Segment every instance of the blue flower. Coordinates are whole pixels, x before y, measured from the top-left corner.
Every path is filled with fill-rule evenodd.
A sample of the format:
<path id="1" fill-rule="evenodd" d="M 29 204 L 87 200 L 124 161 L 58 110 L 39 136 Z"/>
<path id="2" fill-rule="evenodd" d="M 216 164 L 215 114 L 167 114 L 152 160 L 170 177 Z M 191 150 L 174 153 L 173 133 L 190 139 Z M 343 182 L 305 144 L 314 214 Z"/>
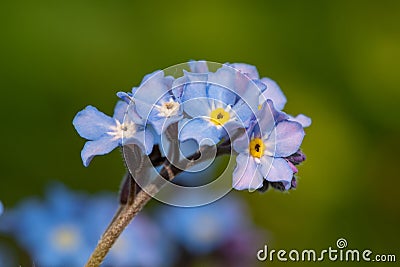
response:
<path id="1" fill-rule="evenodd" d="M 99 238 L 106 228 L 118 206 L 117 197 L 109 194 L 103 194 L 91 197 L 71 191 L 59 184 L 48 187 L 45 201 L 31 198 L 26 200 L 13 210 L 7 211 L 0 219 L 0 230 L 11 234 L 22 247 L 30 254 L 35 266 L 50 266 L 54 267 L 69 266 L 83 266 L 95 247 Z M 135 219 L 126 229 L 115 244 L 105 260 L 104 266 L 170 266 L 174 260 L 174 247 L 167 244 L 158 228 L 144 214 L 140 214 Z"/>
<path id="2" fill-rule="evenodd" d="M 174 240 L 184 247 L 190 254 L 201 255 L 209 254 L 217 250 L 235 236 L 240 234 L 249 223 L 246 216 L 246 211 L 239 201 L 232 197 L 226 197 L 207 205 L 199 207 L 194 207 L 186 208 L 163 205 L 157 212 L 163 230 Z M 186 197 L 197 197 L 192 195 Z"/>
<path id="3" fill-rule="evenodd" d="M 193 139 L 200 144 L 216 144 L 229 133 L 233 130 L 246 127 L 252 115 L 257 108 L 259 100 L 259 88 L 253 83 L 253 91 L 243 93 L 240 87 L 236 83 L 237 71 L 231 67 L 224 65 L 214 73 L 210 72 L 204 73 L 193 73 L 185 72 L 185 75 L 176 82 L 176 84 L 184 84 L 182 100 L 184 111 L 192 118 L 189 120 L 184 120 L 180 122 L 180 134 L 179 139 L 182 141 Z"/>
<path id="4" fill-rule="evenodd" d="M 128 104 L 120 100 L 116 105 L 113 117 L 109 117 L 92 106 L 88 106 L 77 114 L 73 120 L 73 124 L 81 137 L 89 140 L 85 144 L 81 152 L 81 155 L 84 166 L 88 166 L 95 155 L 103 155 L 109 153 L 117 147 L 127 144 L 136 144 L 141 147 L 144 152 L 148 155 L 152 150 L 154 141 L 151 132 L 146 130 L 144 120 L 134 111 L 134 103 L 128 106 Z"/>
<path id="5" fill-rule="evenodd" d="M 233 148 L 239 154 L 236 159 L 237 165 L 233 173 L 233 188 L 240 190 L 246 189 L 253 190 L 262 187 L 264 179 L 270 182 L 281 182 L 286 190 L 290 188 L 294 171 L 291 166 L 285 158 L 297 152 L 302 142 L 304 135 L 304 131 L 302 125 L 296 122 L 287 120 L 289 117 L 285 114 L 276 110 L 271 100 L 267 100 L 260 110 L 256 115 L 254 123 L 248 128 L 246 133 L 233 142 Z"/>
<path id="6" fill-rule="evenodd" d="M 162 205 L 157 211 L 158 220 L 165 235 L 165 239 L 169 239 L 171 244 L 178 243 L 181 255 L 177 266 L 200 266 L 204 265 L 204 259 L 206 256 L 208 265 L 213 266 L 253 266 L 255 263 L 254 248 L 260 247 L 266 240 L 265 232 L 258 228 L 249 220 L 249 216 L 247 208 L 241 200 L 230 195 L 208 205 L 197 207 L 186 208 Z M 191 193 L 186 195 L 176 197 L 183 198 L 205 198 L 204 194 L 195 194 Z M 182 178 L 192 179 L 191 175 L 185 174 Z"/>
<path id="7" fill-rule="evenodd" d="M 0 200 L 0 215 L 3 213 L 4 209 L 2 202 Z"/>
<path id="8" fill-rule="evenodd" d="M 80 224 L 81 219 L 86 212 L 82 204 L 82 196 L 77 194 L 72 194 L 63 187 L 57 186 L 52 188 L 47 195 L 47 201 L 44 203 L 36 199 L 29 199 L 22 203 L 14 210 L 7 212 L 2 216 L 1 225 L 2 230 L 9 232 L 14 235 L 19 244 L 29 252 L 36 266 L 83 266 L 90 253 L 93 248 L 88 244 L 84 238 L 84 232 Z"/>
<path id="9" fill-rule="evenodd" d="M 111 249 L 104 262 L 104 266 L 170 266 L 174 260 L 174 247 L 167 243 L 161 232 L 156 226 L 153 221 L 148 218 L 144 213 L 140 213 L 127 227 L 118 239 Z M 108 194 L 104 194 L 90 198 L 86 204 L 87 208 L 86 215 L 82 218 L 81 223 L 85 230 L 85 236 L 91 244 L 95 245 L 101 235 L 105 230 L 113 215 L 117 207 L 116 197 Z"/>
<path id="10" fill-rule="evenodd" d="M 132 94 L 130 94 L 119 92 L 117 95 L 122 99 L 126 101 L 129 98 L 135 102 L 135 107 L 138 114 L 153 126 L 158 135 L 162 134 L 167 127 L 183 118 L 182 109 L 179 97 L 179 91 L 175 90 L 172 90 L 172 86 L 174 79 L 172 76 L 164 76 L 164 71 L 156 71 L 145 76 L 139 87 L 132 88 Z"/>

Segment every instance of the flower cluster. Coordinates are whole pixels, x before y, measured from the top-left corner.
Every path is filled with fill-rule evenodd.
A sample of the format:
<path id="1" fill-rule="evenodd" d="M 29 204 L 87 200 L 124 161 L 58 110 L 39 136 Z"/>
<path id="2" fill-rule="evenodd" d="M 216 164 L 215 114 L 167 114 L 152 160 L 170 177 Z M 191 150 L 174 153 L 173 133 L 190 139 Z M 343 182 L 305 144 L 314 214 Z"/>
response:
<path id="1" fill-rule="evenodd" d="M 186 209 L 162 205 L 154 206 L 152 212 L 141 213 L 126 229 L 107 256 L 102 266 L 197 266 L 202 259 L 207 258 L 208 262 L 224 263 L 229 266 L 248 266 L 255 260 L 254 252 L 265 240 L 264 231 L 256 227 L 251 223 L 246 215 L 246 206 L 238 199 L 231 196 L 204 207 Z M 15 259 L 16 254 L 12 246 L 0 242 L 0 263 L 9 266 L 18 266 L 24 262 L 30 262 L 35 266 L 83 266 L 95 245 L 98 237 L 105 229 L 116 208 L 115 195 L 104 193 L 92 196 L 71 191 L 58 183 L 48 188 L 45 199 L 30 198 L 25 200 L 15 208 L 6 211 L 0 218 L 0 231 L 12 237 L 16 242 L 30 257 L 30 261 L 19 258 Z"/>
<path id="2" fill-rule="evenodd" d="M 232 185 L 235 189 L 264 190 L 269 186 L 283 190 L 287 190 L 296 186 L 296 180 L 294 176 L 297 172 L 296 165 L 304 161 L 305 157 L 300 148 L 304 135 L 304 128 L 312 124 L 309 118 L 301 114 L 296 117 L 290 116 L 282 111 L 286 103 L 286 98 L 276 82 L 268 78 L 260 78 L 256 67 L 241 63 L 228 63 L 219 65 L 217 71 L 210 71 L 208 62 L 202 61 L 193 61 L 188 64 L 190 70 L 184 70 L 179 77 L 168 76 L 165 71 L 157 71 L 145 76 L 140 85 L 133 88 L 131 92 L 118 92 L 117 96 L 121 99 L 116 105 L 113 117 L 109 117 L 90 105 L 76 115 L 73 121 L 76 130 L 83 138 L 88 139 L 81 153 L 83 164 L 87 167 L 94 156 L 107 154 L 118 146 L 133 145 L 139 146 L 145 155 L 149 155 L 157 145 L 163 146 L 161 150 L 165 156 L 169 153 L 164 149 L 169 146 L 162 142 L 163 136 L 172 128 L 177 129 L 176 141 L 182 145 L 195 141 L 198 147 L 230 147 L 237 156 L 237 165 L 233 173 Z"/>

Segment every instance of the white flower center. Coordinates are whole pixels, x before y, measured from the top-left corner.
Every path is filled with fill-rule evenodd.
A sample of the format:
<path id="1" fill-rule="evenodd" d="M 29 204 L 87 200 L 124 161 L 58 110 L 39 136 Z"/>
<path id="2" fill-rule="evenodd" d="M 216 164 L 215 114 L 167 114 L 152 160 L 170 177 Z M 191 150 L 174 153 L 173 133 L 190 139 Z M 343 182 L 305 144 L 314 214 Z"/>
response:
<path id="1" fill-rule="evenodd" d="M 160 106 L 156 106 L 156 107 L 159 112 L 159 114 L 158 115 L 162 117 L 169 117 L 177 115 L 179 111 L 180 104 L 171 98 L 170 101 L 166 102 L 165 102 Z"/>
<path id="2" fill-rule="evenodd" d="M 70 250 L 74 248 L 76 248 L 80 241 L 79 234 L 77 230 L 74 227 L 70 226 L 65 226 L 65 225 L 57 228 L 52 231 L 51 236 L 51 241 L 54 246 L 61 250 Z"/>
<path id="3" fill-rule="evenodd" d="M 121 124 L 118 120 L 115 120 L 117 125 L 110 128 L 111 131 L 110 131 L 106 133 L 110 135 L 115 137 L 113 138 L 115 139 L 130 138 L 134 136 L 135 135 L 137 131 L 137 127 L 135 123 L 131 121 L 127 121 Z"/>

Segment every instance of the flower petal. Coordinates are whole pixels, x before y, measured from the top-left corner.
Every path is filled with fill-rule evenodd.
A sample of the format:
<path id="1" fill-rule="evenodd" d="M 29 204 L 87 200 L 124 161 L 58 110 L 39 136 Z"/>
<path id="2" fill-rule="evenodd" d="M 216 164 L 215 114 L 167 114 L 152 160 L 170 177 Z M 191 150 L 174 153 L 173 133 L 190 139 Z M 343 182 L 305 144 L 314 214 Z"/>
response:
<path id="1" fill-rule="evenodd" d="M 134 96 L 136 104 L 136 109 L 139 115 L 143 118 L 147 118 L 154 107 L 160 100 L 164 98 L 168 98 L 169 82 L 165 80 L 164 74 L 161 70 L 150 77 L 143 83 L 139 87 Z"/>
<path id="2" fill-rule="evenodd" d="M 207 82 L 208 74 L 198 74 L 194 73 L 184 72 L 186 74 L 177 82 L 173 86 L 179 86 L 183 85 L 182 102 L 183 108 L 186 113 L 190 116 L 194 118 L 200 116 L 208 116 L 211 111 L 209 101 L 207 94 Z"/>
<path id="3" fill-rule="evenodd" d="M 299 123 L 291 121 L 283 121 L 279 123 L 271 133 L 267 140 L 264 141 L 267 151 L 271 153 L 276 157 L 287 157 L 297 152 L 301 144 L 305 134 L 303 128 Z M 272 150 L 275 148 L 275 151 Z"/>
<path id="4" fill-rule="evenodd" d="M 118 98 L 119 98 L 123 101 L 124 101 L 128 104 L 129 104 L 133 96 L 133 94 L 131 93 L 121 92 L 117 92 L 116 94 Z"/>
<path id="5" fill-rule="evenodd" d="M 264 168 L 262 169 L 263 175 L 267 181 L 274 182 L 282 182 L 285 187 L 286 190 L 290 189 L 291 185 L 292 178 L 294 173 L 286 160 L 282 158 L 263 157 L 261 160 L 262 160 L 262 165 L 269 166 L 269 169 L 267 170 Z M 272 164 L 270 162 L 271 159 L 273 159 Z M 265 163 L 264 160 L 268 160 Z"/>
<path id="6" fill-rule="evenodd" d="M 261 134 L 261 136 L 269 136 L 274 127 L 276 123 L 274 114 L 274 110 L 273 106 L 268 104 L 269 103 L 264 103 L 260 110 L 256 113 L 256 119 L 258 122 L 259 127 Z"/>
<path id="7" fill-rule="evenodd" d="M 196 61 L 192 60 L 188 62 L 188 66 L 189 65 L 191 71 L 195 73 L 204 73 L 208 72 L 208 69 L 207 62 L 203 60 L 199 61 Z"/>
<path id="8" fill-rule="evenodd" d="M 295 117 L 291 116 L 289 116 L 289 120 L 292 121 L 294 121 L 300 123 L 303 127 L 304 128 L 308 127 L 310 126 L 312 122 L 311 118 L 308 117 L 302 114 L 300 114 Z"/>
<path id="9" fill-rule="evenodd" d="M 281 110 L 283 109 L 287 101 L 286 97 L 285 96 L 280 88 L 276 82 L 271 79 L 267 78 L 262 78 L 261 80 L 267 87 L 260 97 L 260 102 L 262 103 L 266 101 L 268 99 L 272 100 L 273 103 L 276 109 Z"/>
<path id="10" fill-rule="evenodd" d="M 173 87 L 177 87 L 183 85 L 185 86 L 183 97 L 184 100 L 195 98 L 198 98 L 207 97 L 207 86 L 208 74 L 200 73 L 193 73 L 185 71 L 184 72 L 184 76 L 180 78 L 179 78 L 173 83 Z"/>
<path id="11" fill-rule="evenodd" d="M 151 123 L 152 124 L 154 129 L 158 135 L 162 135 L 160 134 L 165 131 L 168 127 L 170 125 L 176 122 L 181 120 L 183 117 L 183 115 L 175 115 L 177 116 L 167 117 L 162 117 L 156 120 L 152 120 Z"/>
<path id="12" fill-rule="evenodd" d="M 214 145 L 220 141 L 219 137 L 220 133 L 217 128 L 217 127 L 207 120 L 200 118 L 195 118 L 180 126 L 181 128 L 179 132 L 179 140 L 183 142 L 187 140 L 193 139 L 200 145 Z"/>
<path id="13" fill-rule="evenodd" d="M 144 125 L 145 123 L 144 121 L 139 115 L 136 111 L 136 101 L 134 102 L 130 102 L 130 103 L 127 109 L 126 114 L 124 117 L 124 123 L 128 122 L 132 122 L 138 125 Z"/>
<path id="14" fill-rule="evenodd" d="M 204 116 L 209 117 L 212 110 L 211 109 L 210 103 L 209 101 L 210 99 L 206 97 L 202 97 L 204 98 L 192 98 L 187 100 L 182 103 L 184 111 L 191 117 L 193 118 L 202 117 Z M 191 88 L 194 89 L 194 87 Z"/>
<path id="15" fill-rule="evenodd" d="M 89 141 L 85 143 L 84 147 L 81 152 L 81 156 L 83 163 L 84 166 L 87 167 L 95 155 L 103 155 L 109 153 L 119 145 L 119 140 L 112 137 L 108 135 L 104 135 L 104 136 L 97 140 L 93 141 Z"/>
<path id="16" fill-rule="evenodd" d="M 232 108 L 232 111 L 234 111 L 236 115 L 241 121 L 245 122 L 249 120 L 254 117 L 258 110 L 258 96 L 254 91 L 253 94 L 244 94 L 244 97 L 240 96 L 240 98 L 237 102 Z"/>
<path id="17" fill-rule="evenodd" d="M 115 126 L 116 124 L 115 120 L 101 112 L 96 108 L 92 106 L 87 106 L 83 111 L 78 112 L 73 120 L 73 124 L 79 135 L 84 138 L 90 140 L 95 140 L 99 138 L 104 134 L 109 131 L 111 127 Z"/>
<path id="18" fill-rule="evenodd" d="M 128 104 L 126 102 L 122 101 L 118 101 L 114 109 L 114 113 L 113 118 L 117 119 L 118 121 L 122 123 L 124 119 L 125 113 L 127 112 Z"/>
<path id="19" fill-rule="evenodd" d="M 223 65 L 222 67 L 218 69 L 215 73 L 210 73 L 208 77 L 208 80 L 210 88 L 207 95 L 211 96 L 211 97 L 219 95 L 220 97 L 219 98 L 215 97 L 213 98 L 219 100 L 220 100 L 227 104 L 232 104 L 235 99 L 231 100 L 233 94 L 234 97 L 235 95 L 234 91 L 235 93 L 236 86 L 235 81 L 236 73 L 237 71 L 229 66 Z M 219 89 L 214 89 L 210 90 L 213 87 L 210 85 L 215 85 L 220 88 L 226 88 L 224 89 L 228 91 L 232 94 L 220 94 L 218 90 Z M 212 90 L 216 90 L 215 92 Z"/>
<path id="20" fill-rule="evenodd" d="M 235 169 L 233 173 L 233 188 L 240 190 L 248 189 L 249 191 L 253 191 L 262 186 L 263 182 L 263 178 L 261 174 L 258 169 L 258 165 L 253 158 L 246 154 L 239 154 L 236 159 L 237 164 Z"/>
<path id="21" fill-rule="evenodd" d="M 149 155 L 152 151 L 154 144 L 154 137 L 152 133 L 149 129 L 144 129 L 146 130 L 138 131 L 134 136 L 127 138 L 123 139 L 123 144 L 121 145 L 138 145 L 146 155 Z"/>
<path id="22" fill-rule="evenodd" d="M 247 131 L 241 136 L 237 138 L 233 141 L 233 149 L 238 153 L 245 153 L 249 149 L 249 145 L 250 141 L 249 134 L 252 130 L 250 129 Z"/>
<path id="23" fill-rule="evenodd" d="M 210 84 L 208 88 L 208 96 L 209 98 L 217 101 L 227 105 L 232 105 L 235 103 L 236 97 L 235 93 L 234 93 L 232 88 L 223 88 L 222 86 L 215 84 Z"/>
<path id="24" fill-rule="evenodd" d="M 259 79 L 259 76 L 257 68 L 255 66 L 243 63 L 233 63 L 231 64 L 227 63 L 228 66 L 232 67 L 243 74 L 247 76 L 251 79 Z"/>

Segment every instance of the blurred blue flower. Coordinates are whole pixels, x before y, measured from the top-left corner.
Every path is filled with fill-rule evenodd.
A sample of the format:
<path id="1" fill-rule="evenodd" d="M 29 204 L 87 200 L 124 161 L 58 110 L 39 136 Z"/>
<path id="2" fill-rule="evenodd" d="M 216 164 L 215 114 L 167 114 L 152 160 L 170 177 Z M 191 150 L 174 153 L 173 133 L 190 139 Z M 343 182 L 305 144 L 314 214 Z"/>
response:
<path id="1" fill-rule="evenodd" d="M 189 266 L 190 258 L 194 259 L 212 255 L 216 256 L 218 262 L 223 262 L 229 266 L 249 266 L 244 261 L 249 261 L 249 256 L 254 259 L 254 248 L 258 247 L 263 235 L 260 230 L 251 223 L 245 207 L 238 199 L 231 196 L 227 196 L 206 206 L 186 208 L 162 205 L 157 212 L 162 227 L 166 232 L 166 236 L 181 246 L 181 260 L 185 266 Z"/>
<path id="2" fill-rule="evenodd" d="M 243 221 L 244 216 L 240 211 L 235 208 L 234 201 L 220 200 L 211 204 L 202 207 L 186 208 L 166 206 L 161 211 L 161 221 L 166 230 L 182 245 L 190 252 L 196 254 L 207 254 L 214 250 L 219 246 L 223 244 Z"/>
<path id="3" fill-rule="evenodd" d="M 0 230 L 11 234 L 23 248 L 27 250 L 36 266 L 49 266 L 53 267 L 64 266 L 83 266 L 89 257 L 102 233 L 103 233 L 117 209 L 118 204 L 116 196 L 105 194 L 91 197 L 67 190 L 64 186 L 58 184 L 48 188 L 45 202 L 35 199 L 29 199 L 20 204 L 16 209 L 8 211 L 0 219 Z M 158 228 L 144 214 L 140 214 L 135 219 L 126 229 L 117 241 L 104 262 L 104 266 L 170 266 L 174 259 L 174 247 L 167 244 Z"/>
<path id="4" fill-rule="evenodd" d="M 276 110 L 271 100 L 268 99 L 256 115 L 257 120 L 255 120 L 253 125 L 249 127 L 246 134 L 237 139 L 233 143 L 233 147 L 238 154 L 236 159 L 237 165 L 233 173 L 233 188 L 241 190 L 245 189 L 254 190 L 262 187 L 264 179 L 270 182 L 278 182 L 282 183 L 285 189 L 290 189 L 293 176 L 295 171 L 285 158 L 297 152 L 302 142 L 304 135 L 304 131 L 302 125 L 296 122 L 289 121 L 287 115 Z"/>
<path id="5" fill-rule="evenodd" d="M 83 110 L 77 113 L 73 121 L 73 125 L 81 137 L 89 140 L 85 144 L 81 152 L 81 155 L 84 166 L 88 166 L 95 155 L 103 155 L 109 153 L 117 147 L 126 144 L 136 144 L 140 146 L 146 154 L 150 153 L 153 147 L 153 136 L 150 131 L 145 131 L 145 124 L 139 115 L 135 112 L 133 108 L 128 108 L 128 104 L 120 100 L 116 105 L 113 117 L 110 117 L 99 111 L 94 106 L 88 106 Z"/>
<path id="6" fill-rule="evenodd" d="M 1 201 L 0 202 L 0 215 L 3 213 L 4 209 L 4 207 Z"/>
<path id="7" fill-rule="evenodd" d="M 104 266 L 139 266 L 143 267 L 148 266 L 171 266 L 175 258 L 175 252 L 174 247 L 167 243 L 160 230 L 144 213 L 140 213 L 127 227 L 118 239 L 111 249 L 104 262 Z M 88 208 L 82 223 L 84 227 L 86 235 L 91 244 L 96 244 L 98 239 L 105 230 L 117 208 L 116 198 L 107 194 L 91 198 L 87 204 Z"/>
<path id="8" fill-rule="evenodd" d="M 36 199 L 29 199 L 22 203 L 15 209 L 5 213 L 0 223 L 1 230 L 11 233 L 16 239 L 30 254 L 35 265 L 40 266 L 82 266 L 93 248 L 84 238 L 85 234 L 80 224 L 80 222 L 85 213 L 85 208 L 82 204 L 83 198 L 81 195 L 69 193 L 64 187 L 58 185 L 52 188 L 48 191 L 45 204 Z"/>

